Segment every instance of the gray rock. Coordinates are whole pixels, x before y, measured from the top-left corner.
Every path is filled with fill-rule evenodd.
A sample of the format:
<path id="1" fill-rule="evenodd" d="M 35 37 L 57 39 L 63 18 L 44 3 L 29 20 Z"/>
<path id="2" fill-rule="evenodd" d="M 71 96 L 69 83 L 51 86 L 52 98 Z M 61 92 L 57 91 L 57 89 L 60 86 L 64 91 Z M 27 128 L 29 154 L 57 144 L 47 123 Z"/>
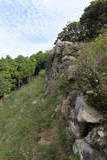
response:
<path id="1" fill-rule="evenodd" d="M 62 54 L 63 56 L 67 55 L 76 56 L 78 55 L 78 51 L 80 47 L 81 46 L 76 43 L 65 41 L 63 41 L 63 50 Z"/>
<path id="2" fill-rule="evenodd" d="M 76 43 L 65 41 L 61 41 L 59 38 L 56 44 L 54 52 L 57 54 L 61 54 L 61 52 L 63 56 L 69 55 L 76 56 L 79 54 L 77 53 L 80 48 L 80 43 L 78 46 L 78 43 Z"/>
<path id="3" fill-rule="evenodd" d="M 76 103 L 75 107 L 77 116 L 77 120 L 80 122 L 95 123 L 100 123 L 101 121 L 102 119 L 103 121 L 103 117 L 100 113 L 90 106 L 86 104 L 85 99 L 82 97 L 77 97 Z"/>
<path id="4" fill-rule="evenodd" d="M 72 81 L 76 80 L 77 77 L 76 74 L 78 67 L 77 65 L 71 65 L 70 67 L 69 65 L 67 72 L 68 80 L 74 80 Z"/>
<path id="5" fill-rule="evenodd" d="M 71 135 L 74 134 L 72 135 L 76 137 L 74 138 L 80 138 L 84 137 L 84 133 L 86 128 L 86 124 L 80 123 L 78 123 L 75 119 L 73 122 L 73 120 L 69 122 L 69 131 Z"/>
<path id="6" fill-rule="evenodd" d="M 35 101 L 32 101 L 32 104 L 37 104 L 37 100 L 33 100 Z"/>
<path id="7" fill-rule="evenodd" d="M 77 90 L 72 90 L 72 93 L 71 91 L 68 97 L 68 98 L 70 102 L 71 106 L 75 107 L 75 102 L 77 98 L 77 96 L 81 93 Z"/>
<path id="8" fill-rule="evenodd" d="M 75 136 L 76 138 L 80 138 L 81 137 L 80 130 L 80 129 L 77 123 L 76 125 L 75 122 L 71 121 L 70 120 L 69 127 L 69 132 Z"/>
<path id="9" fill-rule="evenodd" d="M 76 62 L 77 59 L 73 56 L 64 56 L 62 59 L 63 63 L 65 61 L 70 61 L 72 63 Z"/>
<path id="10" fill-rule="evenodd" d="M 95 127 L 88 135 L 85 139 L 87 142 L 88 143 L 93 145 L 97 145 L 97 147 L 102 148 L 100 147 L 104 148 L 107 147 L 107 125 L 102 125 L 98 127 Z"/>
<path id="11" fill-rule="evenodd" d="M 53 50 L 53 53 L 54 55 L 51 62 L 50 63 L 49 69 L 47 65 L 48 70 L 47 68 L 48 80 L 46 82 L 45 95 L 51 94 L 51 91 L 52 89 L 56 84 L 62 74 L 66 74 L 69 66 L 74 65 L 76 62 L 76 58 L 79 52 L 78 52 L 81 47 L 80 47 L 81 45 L 79 44 L 65 41 L 57 40 L 57 42 Z"/>
<path id="12" fill-rule="evenodd" d="M 54 49 L 54 52 L 57 54 L 61 54 L 62 50 L 63 43 L 59 38 Z"/>
<path id="13" fill-rule="evenodd" d="M 92 90 L 90 90 L 85 93 L 88 95 L 93 95 L 94 93 L 94 91 Z"/>
<path id="14" fill-rule="evenodd" d="M 78 141 L 77 139 L 73 148 L 74 149 L 74 153 L 79 153 L 80 157 L 81 160 L 107 160 L 107 159 L 106 155 L 102 152 L 100 152 L 87 143 L 82 139 L 78 139 Z"/>

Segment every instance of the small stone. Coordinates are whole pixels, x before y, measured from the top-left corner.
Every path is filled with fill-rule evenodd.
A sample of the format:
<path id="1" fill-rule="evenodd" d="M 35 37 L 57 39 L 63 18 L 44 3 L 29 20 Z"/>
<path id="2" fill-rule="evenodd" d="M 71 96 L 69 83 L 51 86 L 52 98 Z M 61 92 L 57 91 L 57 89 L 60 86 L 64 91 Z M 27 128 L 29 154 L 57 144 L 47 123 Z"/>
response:
<path id="1" fill-rule="evenodd" d="M 66 100 L 64 100 L 62 105 L 61 108 L 61 113 L 66 115 L 67 114 L 69 113 L 70 107 L 70 102 L 67 98 Z"/>
<path id="2" fill-rule="evenodd" d="M 62 59 L 62 61 L 68 61 L 68 60 L 73 63 L 74 61 L 75 63 L 76 59 L 74 56 L 64 56 Z"/>
<path id="3" fill-rule="evenodd" d="M 78 150 L 75 144 L 73 146 L 73 150 L 74 154 L 77 154 L 78 152 Z"/>
<path id="4" fill-rule="evenodd" d="M 102 131 L 98 131 L 98 135 L 101 137 L 104 137 L 104 132 Z"/>
<path id="5" fill-rule="evenodd" d="M 76 62 L 77 59 L 73 56 L 69 56 L 69 60 L 72 62 Z"/>
<path id="6" fill-rule="evenodd" d="M 20 112 L 23 113 L 24 111 L 23 107 L 22 109 L 21 107 Z"/>
<path id="7" fill-rule="evenodd" d="M 77 65 L 72 65 L 70 66 L 69 66 L 67 71 L 68 79 L 69 80 L 76 80 L 76 74 L 78 67 Z"/>
<path id="8" fill-rule="evenodd" d="M 86 91 L 86 94 L 89 95 L 93 95 L 94 93 L 94 91 L 92 90 Z"/>
<path id="9" fill-rule="evenodd" d="M 37 104 L 37 101 L 36 100 L 31 103 L 33 104 Z"/>
<path id="10" fill-rule="evenodd" d="M 60 104 L 59 106 L 58 104 L 56 108 L 55 109 L 56 114 L 58 112 L 60 112 L 61 108 Z"/>

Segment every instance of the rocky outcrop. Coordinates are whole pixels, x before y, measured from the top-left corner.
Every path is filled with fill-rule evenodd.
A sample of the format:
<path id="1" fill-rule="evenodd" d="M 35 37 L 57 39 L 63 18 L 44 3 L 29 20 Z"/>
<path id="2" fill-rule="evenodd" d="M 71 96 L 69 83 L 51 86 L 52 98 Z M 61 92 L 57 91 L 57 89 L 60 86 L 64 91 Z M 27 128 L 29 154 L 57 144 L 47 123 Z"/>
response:
<path id="1" fill-rule="evenodd" d="M 63 42 L 59 40 L 58 40 L 56 45 L 53 50 L 53 57 L 52 62 L 48 65 L 46 81 L 46 94 L 52 93 L 51 92 L 51 90 L 58 80 L 64 75 L 66 75 L 70 81 L 71 78 L 71 80 L 75 80 L 76 76 L 77 64 L 76 66 L 77 62 L 77 58 L 79 54 L 78 51 L 79 53 L 80 45 L 77 43 L 73 44 L 72 42 L 63 41 Z"/>
<path id="2" fill-rule="evenodd" d="M 92 89 L 85 92 L 85 95 L 82 91 L 78 86 L 78 74 L 79 70 L 78 57 L 80 53 L 80 50 L 83 45 L 84 44 L 81 44 L 63 41 L 58 40 L 56 45 L 54 49 L 54 56 L 50 66 L 47 67 L 49 67 L 46 80 L 47 87 L 46 90 L 46 95 L 50 94 L 52 90 L 55 86 L 60 78 L 64 75 L 66 76 L 69 83 L 71 87 L 68 89 L 69 91 L 61 105 L 56 108 L 55 112 L 60 112 L 62 116 L 66 122 L 66 126 L 71 136 L 71 140 L 74 139 L 73 150 L 75 154 L 79 154 L 81 160 L 106 160 L 107 158 L 107 127 L 106 122 L 107 122 L 104 113 L 99 112 L 94 106 L 94 105 L 89 104 L 87 100 L 89 95 L 90 96 L 94 95 L 94 91 Z"/>
<path id="3" fill-rule="evenodd" d="M 78 96 L 75 103 L 76 103 L 75 106 L 76 115 L 78 122 L 82 122 L 93 123 L 100 123 L 101 121 L 102 119 L 103 121 L 103 116 L 99 113 L 97 112 L 99 111 L 97 111 L 92 107 L 86 104 L 86 103 L 83 97 Z"/>
<path id="4" fill-rule="evenodd" d="M 89 144 L 82 139 L 78 139 L 80 140 L 76 140 L 74 148 L 74 151 L 75 153 L 79 153 L 80 157 L 81 160 L 106 160 L 107 159 L 106 155 L 102 152 L 98 150 L 97 150 Z"/>

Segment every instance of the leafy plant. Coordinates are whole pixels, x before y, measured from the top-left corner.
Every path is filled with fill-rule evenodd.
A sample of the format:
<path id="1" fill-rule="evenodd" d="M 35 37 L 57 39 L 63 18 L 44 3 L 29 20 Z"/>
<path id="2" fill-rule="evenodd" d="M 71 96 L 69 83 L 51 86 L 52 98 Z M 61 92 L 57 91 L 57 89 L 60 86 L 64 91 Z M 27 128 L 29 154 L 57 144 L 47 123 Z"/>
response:
<path id="1" fill-rule="evenodd" d="M 62 75 L 62 77 L 58 80 L 57 85 L 57 91 L 61 92 L 61 95 L 62 93 L 65 97 L 69 92 L 69 90 L 70 84 L 68 80 L 66 75 Z"/>
<path id="2" fill-rule="evenodd" d="M 79 22 L 73 22 L 66 25 L 66 26 L 61 33 L 60 32 L 57 39 L 59 39 L 63 41 L 80 42 L 86 42 L 92 40 L 92 39 L 97 37 L 100 33 L 105 30 L 106 32 L 107 26 L 107 0 L 95 0 L 97 1 L 92 1 L 90 5 L 86 8 L 85 9 L 83 15 L 81 17 Z M 102 29 L 103 27 L 103 31 Z"/>
<path id="3" fill-rule="evenodd" d="M 12 91 L 18 88 L 19 88 L 25 84 L 27 84 L 29 81 L 30 80 L 34 78 L 40 71 L 46 67 L 46 62 L 47 64 L 48 60 L 51 55 L 51 51 L 48 51 L 44 53 L 41 51 L 36 54 L 35 54 L 30 57 L 26 57 L 19 55 L 17 58 L 13 59 L 9 56 L 8 56 L 5 58 L 1 58 L 0 61 L 0 97 L 2 97 L 6 94 L 8 94 Z"/>

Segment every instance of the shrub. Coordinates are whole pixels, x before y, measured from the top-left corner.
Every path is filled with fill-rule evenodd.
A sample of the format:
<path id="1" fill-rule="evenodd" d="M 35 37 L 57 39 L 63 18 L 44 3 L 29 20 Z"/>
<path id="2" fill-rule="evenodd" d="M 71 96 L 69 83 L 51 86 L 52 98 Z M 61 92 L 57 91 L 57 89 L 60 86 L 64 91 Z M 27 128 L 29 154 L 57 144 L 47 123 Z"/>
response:
<path id="1" fill-rule="evenodd" d="M 103 27 L 107 27 L 107 0 L 99 0 L 91 2 L 91 4 L 85 9 L 84 13 L 81 17 L 80 20 L 80 24 L 84 26 L 87 31 L 86 34 L 87 32 L 86 37 L 88 37 L 90 39 L 94 38 L 96 36 L 100 33 L 100 29 Z"/>
<path id="2" fill-rule="evenodd" d="M 105 34 L 99 35 L 94 41 L 89 43 L 85 45 L 81 51 L 80 55 L 78 59 L 78 63 L 79 63 L 81 67 L 80 68 L 79 76 L 78 82 L 79 80 L 79 87 L 85 95 L 87 92 L 88 91 L 92 91 L 92 95 L 88 95 L 88 101 L 92 106 L 96 107 L 99 111 L 103 112 L 107 112 L 107 74 L 107 37 L 107 33 L 103 33 Z"/>
<path id="3" fill-rule="evenodd" d="M 66 75 L 64 75 L 58 80 L 57 85 L 57 91 L 59 92 L 64 96 L 66 96 L 69 92 L 70 84 L 68 80 Z"/>
<path id="4" fill-rule="evenodd" d="M 8 56 L 5 58 L 1 58 L 0 61 L 0 98 L 1 98 L 6 94 L 7 94 L 16 89 L 22 87 L 22 85 L 23 85 L 29 82 L 30 79 L 35 76 L 43 69 L 45 69 L 47 62 L 51 55 L 51 51 L 46 51 L 45 53 L 41 51 L 36 54 L 35 54 L 30 57 L 26 57 L 19 55 L 17 58 L 13 59 L 12 58 Z"/>
<path id="5" fill-rule="evenodd" d="M 76 22 L 70 23 L 65 27 L 61 33 L 60 32 L 57 39 L 61 39 L 63 41 L 80 42 L 80 41 L 84 42 L 85 41 L 89 41 L 96 37 L 97 37 L 97 35 L 101 33 L 101 29 L 103 28 L 107 28 L 107 0 L 98 0 L 91 2 L 91 3 L 84 11 L 83 15 L 81 17 L 79 22 Z"/>
<path id="6" fill-rule="evenodd" d="M 84 29 L 85 29 L 84 26 L 80 25 L 80 23 L 78 22 L 72 22 L 74 23 L 69 23 L 63 30 L 60 34 L 59 32 L 58 39 L 61 39 L 63 41 L 67 41 L 78 42 L 76 41 L 80 42 L 78 41 L 84 41 L 85 37 L 86 37 L 86 33 Z"/>

